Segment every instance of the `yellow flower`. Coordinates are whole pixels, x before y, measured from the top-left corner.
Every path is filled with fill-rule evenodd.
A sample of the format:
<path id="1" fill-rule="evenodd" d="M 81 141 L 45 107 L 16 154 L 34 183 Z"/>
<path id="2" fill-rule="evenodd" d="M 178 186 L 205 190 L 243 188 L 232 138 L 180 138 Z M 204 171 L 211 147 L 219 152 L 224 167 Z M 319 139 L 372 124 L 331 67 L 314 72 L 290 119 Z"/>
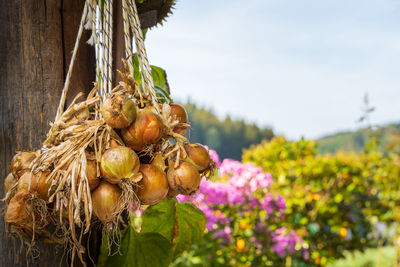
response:
<path id="1" fill-rule="evenodd" d="M 240 228 L 243 229 L 248 229 L 249 227 L 249 223 L 245 220 L 241 220 L 240 223 Z"/>
<path id="2" fill-rule="evenodd" d="M 245 246 L 245 241 L 243 239 L 239 238 L 238 238 L 236 242 L 236 248 L 237 252 L 242 252 Z"/>
<path id="3" fill-rule="evenodd" d="M 343 240 L 346 236 L 347 232 L 346 228 L 342 227 L 339 229 L 339 234 Z"/>

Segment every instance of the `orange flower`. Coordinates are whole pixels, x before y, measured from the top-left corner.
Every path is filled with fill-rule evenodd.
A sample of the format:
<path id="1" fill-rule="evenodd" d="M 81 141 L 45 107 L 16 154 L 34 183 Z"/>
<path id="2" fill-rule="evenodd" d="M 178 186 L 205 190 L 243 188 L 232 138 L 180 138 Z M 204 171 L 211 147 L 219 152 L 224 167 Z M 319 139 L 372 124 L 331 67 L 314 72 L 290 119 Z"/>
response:
<path id="1" fill-rule="evenodd" d="M 314 196 L 312 196 L 314 200 L 318 201 L 319 200 L 321 199 L 321 195 L 316 193 L 314 194 L 312 195 Z"/>

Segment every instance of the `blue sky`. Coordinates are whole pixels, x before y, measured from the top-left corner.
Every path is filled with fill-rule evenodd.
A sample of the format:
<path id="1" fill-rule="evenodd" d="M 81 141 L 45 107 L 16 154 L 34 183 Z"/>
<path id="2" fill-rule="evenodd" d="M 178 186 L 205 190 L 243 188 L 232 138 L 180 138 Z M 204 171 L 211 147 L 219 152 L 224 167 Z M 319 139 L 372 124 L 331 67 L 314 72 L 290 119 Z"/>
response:
<path id="1" fill-rule="evenodd" d="M 365 93 L 369 94 L 371 104 L 377 108 L 371 118 L 372 122 L 380 124 L 400 120 L 400 0 L 240 0 L 223 1 L 219 0 L 182 0 L 177 3 L 174 13 L 163 26 L 152 30 L 147 34 L 146 45 L 151 64 L 161 66 L 167 70 L 173 98 L 183 101 L 189 99 L 203 106 L 211 108 L 222 118 L 228 114 L 235 118 L 242 118 L 263 126 L 272 126 L 275 131 L 291 138 L 307 137 L 312 138 L 342 130 L 351 130 L 360 126 L 355 122 L 361 114 L 362 100 Z"/>

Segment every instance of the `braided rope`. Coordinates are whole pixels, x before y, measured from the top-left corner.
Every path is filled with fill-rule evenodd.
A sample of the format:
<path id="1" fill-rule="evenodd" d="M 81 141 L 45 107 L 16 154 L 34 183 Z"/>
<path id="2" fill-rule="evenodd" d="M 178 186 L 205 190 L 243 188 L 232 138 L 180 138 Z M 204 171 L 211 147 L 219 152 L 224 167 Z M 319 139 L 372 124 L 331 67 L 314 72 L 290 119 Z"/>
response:
<path id="1" fill-rule="evenodd" d="M 153 103 L 154 108 L 156 109 L 157 113 L 160 113 L 159 107 L 157 101 L 156 92 L 155 92 L 153 79 L 151 73 L 151 69 L 149 64 L 145 47 L 141 28 L 136 5 L 134 0 L 125 0 L 128 4 L 130 13 L 129 21 L 134 34 L 133 35 L 135 39 L 136 48 L 138 56 L 138 60 L 142 71 L 143 86 L 145 89 L 145 94 L 150 95 Z"/>
<path id="2" fill-rule="evenodd" d="M 105 86 L 106 75 L 105 71 L 106 61 L 104 47 L 105 42 L 104 41 L 104 33 L 105 29 L 104 28 L 105 20 L 105 16 L 104 14 L 100 14 L 99 23 L 99 28 L 100 38 L 101 42 L 99 48 L 99 56 L 101 61 L 100 74 L 101 78 L 100 79 L 100 84 L 99 88 L 100 94 L 104 101 L 105 95 L 105 91 L 106 93 Z M 107 2 L 105 2 L 104 7 L 105 8 L 106 8 Z"/>
<path id="3" fill-rule="evenodd" d="M 97 22 L 97 5 L 96 0 L 91 0 L 89 3 L 89 8 L 91 15 L 90 19 L 91 19 L 92 39 L 93 37 L 94 42 L 90 44 L 94 45 L 95 49 L 96 67 L 96 79 L 100 84 L 99 69 L 101 65 L 101 62 L 99 54 L 100 45 L 100 37 L 99 28 Z M 99 85 L 98 94 L 101 95 L 100 87 Z"/>
<path id="4" fill-rule="evenodd" d="M 133 76 L 134 75 L 133 64 L 133 58 L 132 43 L 132 39 L 129 26 L 128 15 L 128 7 L 126 1 L 122 1 L 122 9 L 123 21 L 124 33 L 125 51 L 126 57 L 129 63 L 128 65 L 130 74 Z"/>
<path id="5" fill-rule="evenodd" d="M 110 13 L 109 15 L 110 9 L 110 1 L 112 0 L 105 0 L 104 7 L 104 13 L 102 18 L 101 29 L 102 36 L 101 55 L 102 60 L 101 75 L 101 94 L 103 98 L 104 99 L 108 91 L 110 73 L 109 72 L 109 40 L 110 34 L 109 30 L 110 26 Z"/>
<path id="6" fill-rule="evenodd" d="M 110 95 L 111 94 L 112 88 L 112 50 L 113 24 L 113 5 L 112 0 L 109 0 L 107 14 L 108 18 L 107 21 L 108 31 L 106 31 L 107 43 L 107 53 L 108 51 L 107 60 L 107 91 Z"/>
<path id="7" fill-rule="evenodd" d="M 56 120 L 60 117 L 63 112 L 65 104 L 66 98 L 70 83 L 70 79 L 72 72 L 79 45 L 82 34 L 86 20 L 88 9 L 88 1 L 85 1 L 85 3 L 79 27 L 76 40 L 75 42 L 73 51 L 68 70 L 66 78 L 63 89 L 62 91 L 60 100 L 56 115 Z"/>
<path id="8" fill-rule="evenodd" d="M 72 56 L 68 71 L 62 92 L 59 105 L 57 111 L 56 120 L 60 117 L 64 109 L 66 97 L 70 83 L 70 79 L 81 37 L 89 11 L 90 15 L 88 25 L 91 23 L 91 27 L 93 32 L 91 37 L 94 41 L 96 53 L 96 70 L 101 73 L 98 79 L 100 84 L 98 94 L 104 98 L 107 93 L 111 93 L 112 89 L 112 59 L 113 11 L 113 0 L 105 0 L 104 11 L 103 16 L 98 16 L 97 9 L 96 0 L 86 0 Z M 150 96 L 154 107 L 159 114 L 159 108 L 150 66 L 148 60 L 137 10 L 135 0 L 122 0 L 122 6 L 124 26 L 125 52 L 129 62 L 130 73 L 133 74 L 133 55 L 131 42 L 132 42 L 129 26 L 132 30 L 137 52 L 143 83 L 143 87 L 145 95 Z"/>

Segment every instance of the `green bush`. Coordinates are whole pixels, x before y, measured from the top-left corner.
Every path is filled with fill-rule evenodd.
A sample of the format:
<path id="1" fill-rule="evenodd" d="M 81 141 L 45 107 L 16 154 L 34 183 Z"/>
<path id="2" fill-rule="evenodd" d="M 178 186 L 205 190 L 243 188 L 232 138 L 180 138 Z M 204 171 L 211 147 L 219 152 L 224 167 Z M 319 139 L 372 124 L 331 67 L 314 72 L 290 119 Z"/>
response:
<path id="1" fill-rule="evenodd" d="M 286 199 L 287 205 L 286 214 L 284 218 L 285 223 L 293 229 L 308 243 L 312 259 L 316 265 L 326 265 L 327 263 L 343 256 L 344 251 L 362 251 L 369 247 L 376 247 L 380 240 L 374 232 L 374 223 L 381 222 L 393 223 L 396 219 L 399 196 L 400 161 L 398 155 L 393 153 L 380 153 L 372 144 L 367 150 L 360 154 L 339 152 L 333 155 L 316 155 L 317 147 L 315 142 L 303 140 L 291 143 L 281 136 L 268 141 L 244 151 L 243 162 L 251 162 L 271 173 L 275 180 L 271 190 L 282 195 Z"/>

